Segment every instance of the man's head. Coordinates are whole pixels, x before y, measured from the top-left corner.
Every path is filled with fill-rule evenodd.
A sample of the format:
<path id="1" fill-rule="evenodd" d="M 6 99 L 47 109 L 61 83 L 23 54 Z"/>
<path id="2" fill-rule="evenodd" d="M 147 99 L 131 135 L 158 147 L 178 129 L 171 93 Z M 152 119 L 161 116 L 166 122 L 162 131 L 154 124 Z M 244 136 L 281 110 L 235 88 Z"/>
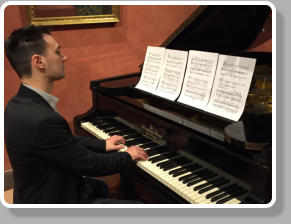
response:
<path id="1" fill-rule="evenodd" d="M 5 42 L 5 49 L 6 55 L 10 62 L 12 66 L 15 70 L 21 79 L 24 78 L 29 78 L 35 73 L 41 74 L 48 79 L 53 81 L 64 78 L 64 62 L 67 58 L 60 50 L 60 46 L 50 34 L 50 31 L 45 27 L 39 26 L 35 26 L 31 25 L 14 31 L 10 35 Z"/>

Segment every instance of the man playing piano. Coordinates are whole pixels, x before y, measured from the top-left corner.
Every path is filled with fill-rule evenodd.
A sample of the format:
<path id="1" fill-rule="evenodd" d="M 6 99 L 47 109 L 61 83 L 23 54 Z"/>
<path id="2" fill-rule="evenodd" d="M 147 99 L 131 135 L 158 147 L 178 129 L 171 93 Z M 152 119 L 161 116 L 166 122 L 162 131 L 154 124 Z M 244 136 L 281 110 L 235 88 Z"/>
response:
<path id="1" fill-rule="evenodd" d="M 4 130 L 6 146 L 14 173 L 14 203 L 121 203 L 139 203 L 134 201 L 111 199 L 107 198 L 108 185 L 102 181 L 88 178 L 83 176 L 102 176 L 119 172 L 124 169 L 128 168 L 133 160 L 147 160 L 147 154 L 142 148 L 135 146 L 128 147 L 125 152 L 116 152 L 125 146 L 125 140 L 119 136 L 113 136 L 104 141 L 89 137 L 75 136 L 71 133 L 68 123 L 58 112 L 56 108 L 57 98 L 51 95 L 54 86 L 54 82 L 65 77 L 64 66 L 67 56 L 61 51 L 58 43 L 45 27 L 35 26 L 29 26 L 14 31 L 5 42 L 5 49 L 6 55 L 21 81 L 21 85 L 18 92 L 7 104 L 4 115 L 5 126 Z"/>

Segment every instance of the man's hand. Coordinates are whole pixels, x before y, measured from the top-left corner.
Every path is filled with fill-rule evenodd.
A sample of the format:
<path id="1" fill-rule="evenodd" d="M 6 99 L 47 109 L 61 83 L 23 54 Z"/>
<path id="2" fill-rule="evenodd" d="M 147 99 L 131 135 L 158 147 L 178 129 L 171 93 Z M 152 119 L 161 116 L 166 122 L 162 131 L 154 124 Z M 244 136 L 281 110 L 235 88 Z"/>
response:
<path id="1" fill-rule="evenodd" d="M 128 152 L 131 156 L 133 161 L 134 160 L 147 160 L 148 158 L 148 156 L 145 150 L 144 149 L 137 146 L 132 146 L 128 148 L 127 147 L 126 152 Z"/>
<path id="2" fill-rule="evenodd" d="M 111 136 L 111 137 L 106 139 L 106 151 L 110 151 L 117 150 L 124 148 L 125 143 L 125 139 L 123 137 L 115 135 Z"/>

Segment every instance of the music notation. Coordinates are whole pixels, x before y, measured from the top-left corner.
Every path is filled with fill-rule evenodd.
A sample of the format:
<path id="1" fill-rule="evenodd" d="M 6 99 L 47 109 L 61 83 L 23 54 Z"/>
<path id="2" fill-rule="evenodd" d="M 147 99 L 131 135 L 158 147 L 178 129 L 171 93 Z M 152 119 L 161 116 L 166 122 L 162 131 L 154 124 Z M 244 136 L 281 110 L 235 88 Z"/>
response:
<path id="1" fill-rule="evenodd" d="M 161 74 L 161 76 L 159 84 L 155 92 L 156 95 L 163 97 L 170 100 L 176 100 L 180 93 L 183 81 L 186 65 L 188 55 L 188 51 L 173 50 L 167 49 L 166 52 L 164 65 Z"/>
<path id="2" fill-rule="evenodd" d="M 181 95 L 178 100 L 180 102 L 197 108 L 204 109 L 208 102 L 210 95 L 215 73 L 218 56 L 218 53 L 204 52 L 200 51 L 196 51 L 190 50 L 189 56 L 185 78 L 182 90 Z"/>
<path id="3" fill-rule="evenodd" d="M 232 120 L 238 121 L 244 109 L 245 104 L 247 96 L 255 66 L 256 60 L 251 58 L 238 57 L 234 56 L 223 55 L 219 55 L 219 57 L 215 79 L 213 85 L 212 93 L 209 102 L 207 106 L 207 111 L 228 118 Z"/>
<path id="4" fill-rule="evenodd" d="M 160 74 L 164 61 L 165 52 L 166 48 L 148 46 L 146 56 L 140 80 L 136 87 L 140 89 L 148 92 L 152 92 L 156 90 L 160 78 Z"/>
<path id="5" fill-rule="evenodd" d="M 191 50 L 189 51 L 174 50 L 156 47 L 148 47 L 145 63 L 140 80 L 136 87 L 140 89 L 170 100 L 179 102 L 231 120 L 238 121 L 243 112 L 253 73 L 255 67 L 256 59 L 242 57 L 223 55 L 216 53 Z"/>

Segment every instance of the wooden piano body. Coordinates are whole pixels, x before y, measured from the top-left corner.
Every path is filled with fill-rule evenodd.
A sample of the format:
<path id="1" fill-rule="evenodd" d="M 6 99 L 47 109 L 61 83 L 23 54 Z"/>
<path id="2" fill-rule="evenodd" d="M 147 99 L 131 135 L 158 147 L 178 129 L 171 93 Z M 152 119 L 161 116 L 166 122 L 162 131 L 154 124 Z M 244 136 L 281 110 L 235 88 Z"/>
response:
<path id="1" fill-rule="evenodd" d="M 114 134 L 125 134 L 125 129 L 134 136 L 126 138 L 128 145 L 135 144 L 140 144 L 147 149 L 152 160 L 135 164 L 128 170 L 121 174 L 121 186 L 126 197 L 139 199 L 146 203 L 243 203 L 258 204 L 269 203 L 272 198 L 272 115 L 271 109 L 256 110 L 259 102 L 253 99 L 260 99 L 260 80 L 267 80 L 269 91 L 271 87 L 271 80 L 272 54 L 265 52 L 244 52 L 246 48 L 254 42 L 270 12 L 270 8 L 266 6 L 201 6 L 161 45 L 167 48 L 183 50 L 197 50 L 217 52 L 223 54 L 253 57 L 257 59 L 255 72 L 245 110 L 240 120 L 244 125 L 247 138 L 243 141 L 234 137 L 230 131 L 225 132 L 227 126 L 229 131 L 235 123 L 231 121 L 180 103 L 170 101 L 134 88 L 140 77 L 140 73 L 123 75 L 103 80 L 91 81 L 90 86 L 92 93 L 93 106 L 90 110 L 74 119 L 76 133 L 82 135 L 91 135 L 104 139 Z M 212 197 L 206 195 L 222 190 Z M 267 108 L 271 107 L 270 101 Z"/>

